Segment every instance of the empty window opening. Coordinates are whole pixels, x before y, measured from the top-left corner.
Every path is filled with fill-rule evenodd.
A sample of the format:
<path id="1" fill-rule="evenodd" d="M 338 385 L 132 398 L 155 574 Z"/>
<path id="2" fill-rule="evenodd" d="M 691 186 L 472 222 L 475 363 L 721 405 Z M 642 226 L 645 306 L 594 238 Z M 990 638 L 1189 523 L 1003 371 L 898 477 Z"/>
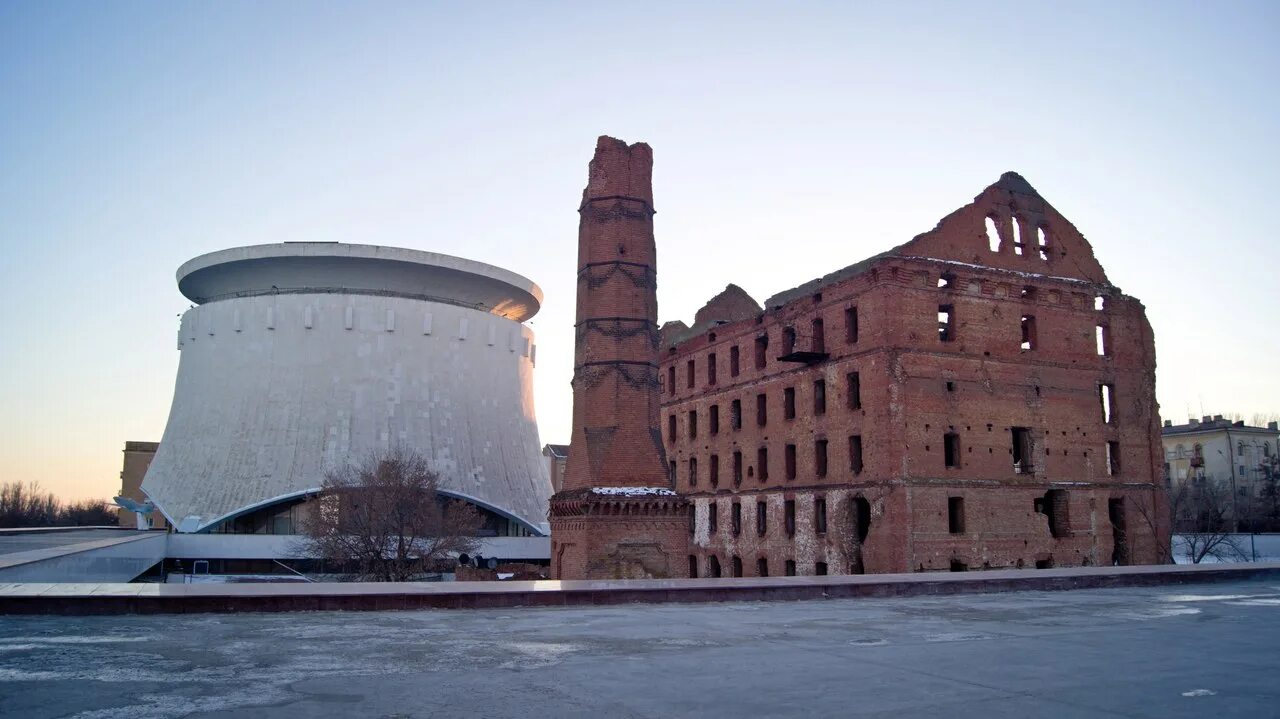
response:
<path id="1" fill-rule="evenodd" d="M 713 578 L 720 578 L 722 574 L 721 566 L 717 556 L 712 555 L 709 559 L 709 576 Z"/>
<path id="2" fill-rule="evenodd" d="M 1095 296 L 1094 305 L 1095 311 L 1100 311 L 1104 310 L 1106 305 L 1104 296 Z"/>
<path id="3" fill-rule="evenodd" d="M 952 432 L 944 434 L 944 459 L 945 467 L 950 468 L 959 468 L 961 451 L 960 448 L 960 442 L 958 433 Z"/>
<path id="4" fill-rule="evenodd" d="M 698 424 L 697 420 L 698 416 L 696 410 L 692 410 L 688 412 L 688 417 L 689 437 L 692 439 L 696 439 L 698 434 Z"/>
<path id="5" fill-rule="evenodd" d="M 791 386 L 784 389 L 784 419 L 790 420 L 795 418 L 795 389 Z"/>
<path id="6" fill-rule="evenodd" d="M 785 560 L 785 576 L 796 576 L 796 564 L 794 560 Z"/>
<path id="7" fill-rule="evenodd" d="M 757 369 L 762 369 L 766 368 L 767 358 L 768 338 L 767 334 L 758 336 L 755 341 L 755 365 Z"/>
<path id="8" fill-rule="evenodd" d="M 764 427 L 767 423 L 767 396 L 763 393 L 756 396 L 756 406 L 757 424 Z"/>
<path id="9" fill-rule="evenodd" d="M 858 372 L 852 372 L 847 375 L 847 386 L 848 408 L 856 410 L 862 408 L 860 388 L 860 377 Z"/>
<path id="10" fill-rule="evenodd" d="M 785 475 L 785 479 L 789 481 L 796 479 L 796 445 L 786 443 L 784 453 Z"/>
<path id="11" fill-rule="evenodd" d="M 695 385 L 695 361 L 691 359 L 687 361 L 687 387 L 692 389 Z"/>
<path id="12" fill-rule="evenodd" d="M 963 497 L 948 497 L 948 523 L 949 533 L 954 534 L 963 534 L 965 531 L 965 509 Z"/>
<path id="13" fill-rule="evenodd" d="M 1049 559 L 1037 560 L 1033 563 L 1036 569 L 1048 569 L 1053 567 L 1053 561 L 1050 557 Z"/>
<path id="14" fill-rule="evenodd" d="M 697 485 L 697 458 L 691 458 L 688 460 L 689 484 L 692 487 Z"/>
<path id="15" fill-rule="evenodd" d="M 865 570 L 862 548 L 868 535 L 871 518 L 870 504 L 863 496 L 856 496 L 850 504 L 850 524 L 851 536 L 856 540 L 851 548 L 850 569 L 850 574 L 864 574 Z"/>
<path id="16" fill-rule="evenodd" d="M 764 536 L 767 532 L 767 520 L 768 522 L 767 503 L 763 500 L 757 501 L 756 514 L 756 527 L 758 536 Z"/>
<path id="17" fill-rule="evenodd" d="M 719 406 L 712 404 L 709 409 L 709 431 L 711 435 L 717 435 L 719 432 L 720 419 L 719 414 Z"/>
<path id="18" fill-rule="evenodd" d="M 762 483 L 768 480 L 768 450 L 764 447 L 758 448 L 757 459 L 757 465 L 758 479 Z"/>
<path id="19" fill-rule="evenodd" d="M 853 435 L 848 438 L 850 469 L 855 476 L 862 474 L 863 469 L 863 448 L 861 435 Z"/>
<path id="20" fill-rule="evenodd" d="M 939 305 L 937 313 L 938 329 L 939 340 L 943 342 L 948 342 L 953 341 L 955 337 L 954 320 L 954 310 L 952 305 Z"/>
<path id="21" fill-rule="evenodd" d="M 1108 474 L 1114 476 L 1120 474 L 1121 465 L 1120 460 L 1120 445 L 1118 441 L 1108 441 L 1106 447 L 1106 455 Z"/>
<path id="22" fill-rule="evenodd" d="M 1109 356 L 1109 327 L 1106 325 L 1098 324 L 1095 328 L 1096 352 L 1098 356 Z"/>
<path id="23" fill-rule="evenodd" d="M 954 287 L 955 277 L 953 273 L 942 273 L 937 282 L 937 287 L 940 289 L 947 288 L 949 289 Z"/>
<path id="24" fill-rule="evenodd" d="M 1113 545 L 1111 561 L 1112 566 L 1122 566 L 1130 564 L 1127 537 L 1127 529 L 1124 502 L 1124 498 L 1109 498 L 1108 503 L 1109 518 L 1112 526 L 1113 538 Z"/>
<path id="25" fill-rule="evenodd" d="M 813 384 L 813 402 L 814 406 L 813 410 L 815 415 L 821 415 L 826 413 L 826 393 L 824 380 L 815 380 Z"/>
<path id="26" fill-rule="evenodd" d="M 731 531 L 734 537 L 741 535 L 741 504 L 735 501 L 731 506 Z"/>
<path id="27" fill-rule="evenodd" d="M 709 480 L 710 484 L 713 488 L 718 486 L 719 482 L 719 456 L 713 453 L 709 458 Z"/>
<path id="28" fill-rule="evenodd" d="M 708 533 L 714 535 L 718 530 L 718 504 L 711 502 L 708 506 Z"/>
<path id="29" fill-rule="evenodd" d="M 989 244 L 989 248 L 991 252 L 999 252 L 1001 245 L 997 222 L 995 216 L 987 216 L 985 220 L 986 231 Z"/>
<path id="30" fill-rule="evenodd" d="M 1110 384 L 1099 384 L 1099 396 L 1104 424 L 1115 424 L 1114 399 L 1114 386 Z"/>
<path id="31" fill-rule="evenodd" d="M 1015 474 L 1030 474 L 1034 473 L 1033 460 L 1033 442 L 1030 428 L 1021 427 L 1011 427 L 1013 463 Z"/>
<path id="32" fill-rule="evenodd" d="M 709 385 L 715 385 L 717 382 L 717 370 L 716 353 L 710 353 L 707 358 L 707 381 Z"/>
<path id="33" fill-rule="evenodd" d="M 690 535 L 694 535 L 696 532 L 696 506 L 691 504 L 688 508 L 688 531 Z"/>
<path id="34" fill-rule="evenodd" d="M 743 470 L 742 453 L 739 451 L 734 451 L 732 458 L 732 480 L 735 487 L 741 485 L 743 478 Z"/>
<path id="35" fill-rule="evenodd" d="M 786 532 L 788 536 L 794 536 L 796 532 L 795 507 L 795 500 L 786 500 L 784 503 L 784 524 Z"/>
<path id="36" fill-rule="evenodd" d="M 1034 315 L 1022 315 L 1021 320 L 1021 344 L 1020 346 L 1023 351 L 1035 350 L 1037 341 L 1036 322 Z"/>
<path id="37" fill-rule="evenodd" d="M 1043 514 L 1047 517 L 1051 536 L 1055 538 L 1061 538 L 1069 535 L 1068 501 L 1066 491 L 1059 489 L 1051 489 L 1042 497 L 1034 500 L 1034 507 L 1037 512 Z"/>
<path id="38" fill-rule="evenodd" d="M 696 555 L 688 555 L 689 578 L 698 578 L 698 561 Z"/>
<path id="39" fill-rule="evenodd" d="M 845 334 L 846 342 L 855 344 L 858 340 L 858 313 L 856 305 L 844 309 Z"/>
<path id="40" fill-rule="evenodd" d="M 675 415 L 669 415 L 668 424 L 668 440 L 674 442 L 676 438 L 676 432 L 677 420 Z"/>
<path id="41" fill-rule="evenodd" d="M 668 367 L 667 376 L 667 386 L 670 394 L 674 394 L 676 390 L 675 368 L 674 365 Z"/>
<path id="42" fill-rule="evenodd" d="M 823 319 L 817 318 L 812 321 L 811 325 L 812 339 L 810 348 L 812 352 L 821 353 L 825 353 L 825 332 Z"/>
<path id="43" fill-rule="evenodd" d="M 791 354 L 795 349 L 796 334 L 794 328 L 790 327 L 785 327 L 782 332 L 782 339 L 781 354 L 786 355 Z"/>
<path id="44" fill-rule="evenodd" d="M 730 348 L 730 373 L 731 377 L 738 377 L 740 370 L 740 354 L 739 349 L 736 345 Z"/>
<path id="45" fill-rule="evenodd" d="M 955 383 L 952 381 L 945 381 L 945 387 L 947 392 L 955 392 Z"/>
<path id="46" fill-rule="evenodd" d="M 815 473 L 817 477 L 823 477 L 827 476 L 828 466 L 828 441 L 825 439 L 815 440 L 814 450 L 815 456 Z"/>
<path id="47" fill-rule="evenodd" d="M 677 478 L 676 461 L 672 459 L 669 463 L 669 477 L 670 481 L 674 484 Z"/>
<path id="48" fill-rule="evenodd" d="M 741 400 L 736 399 L 731 401 L 731 428 L 734 430 L 740 430 L 742 426 L 742 419 Z"/>
<path id="49" fill-rule="evenodd" d="M 826 502 L 824 497 L 817 497 L 814 503 L 815 529 L 815 533 L 819 535 L 825 534 L 827 530 L 827 519 Z"/>
<path id="50" fill-rule="evenodd" d="M 951 559 L 949 567 L 951 572 L 964 572 L 968 571 L 968 565 L 964 562 L 958 559 Z"/>
<path id="51" fill-rule="evenodd" d="M 732 577 L 743 577 L 743 568 L 741 558 L 735 555 L 732 559 Z"/>
<path id="52" fill-rule="evenodd" d="M 757 561 L 757 575 L 760 577 L 768 577 L 768 564 L 766 558 L 761 557 Z"/>
<path id="53" fill-rule="evenodd" d="M 1025 300 L 1034 300 L 1036 297 L 1036 288 L 1028 285 L 1021 288 L 1020 297 Z"/>
<path id="54" fill-rule="evenodd" d="M 1042 261 L 1047 261 L 1050 259 L 1048 243 L 1048 234 L 1042 225 L 1037 228 L 1037 241 L 1039 257 Z"/>
<path id="55" fill-rule="evenodd" d="M 1013 240 L 1013 248 L 1015 255 L 1020 256 L 1024 254 L 1024 244 L 1022 240 L 1021 226 L 1020 219 L 1015 215 L 1010 217 Z"/>
<path id="56" fill-rule="evenodd" d="M 828 574 L 828 570 L 826 562 L 815 562 L 815 575 L 820 576 L 824 576 Z"/>

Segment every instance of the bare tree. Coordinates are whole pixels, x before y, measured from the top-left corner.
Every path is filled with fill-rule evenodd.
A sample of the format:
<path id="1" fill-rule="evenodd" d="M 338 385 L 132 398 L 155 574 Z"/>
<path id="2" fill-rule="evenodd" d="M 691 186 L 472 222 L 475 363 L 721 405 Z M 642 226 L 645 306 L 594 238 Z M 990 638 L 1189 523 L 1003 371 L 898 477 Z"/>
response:
<path id="1" fill-rule="evenodd" d="M 1258 514 L 1263 526 L 1263 531 L 1277 531 L 1280 527 L 1280 454 L 1274 455 L 1269 454 L 1264 456 L 1258 467 L 1259 484 L 1258 497 Z"/>
<path id="2" fill-rule="evenodd" d="M 100 500 L 80 500 L 65 504 L 52 493 L 43 491 L 36 482 L 11 481 L 0 485 L 0 527 L 10 528 L 68 526 L 97 526 L 117 524 L 117 515 L 110 505 Z"/>
<path id="3" fill-rule="evenodd" d="M 1191 562 L 1197 564 L 1209 557 L 1219 561 L 1242 561 L 1248 558 L 1232 532 L 1233 520 L 1232 512 L 1240 507 L 1233 504 L 1229 483 L 1221 480 L 1190 478 L 1170 489 L 1171 515 L 1175 532 L 1175 545 Z"/>
<path id="4" fill-rule="evenodd" d="M 383 454 L 372 455 L 359 464 L 346 466 L 327 474 L 315 509 L 303 524 L 303 553 L 338 566 L 352 568 L 364 581 L 407 581 L 462 553 L 474 552 L 479 546 L 480 515 L 473 506 L 438 494 L 438 477 L 422 456 L 411 450 L 396 449 Z"/>
<path id="5" fill-rule="evenodd" d="M 1163 517 L 1163 510 L 1168 509 L 1170 518 L 1176 516 L 1178 503 L 1182 500 L 1175 497 L 1175 491 L 1169 488 L 1164 491 L 1155 490 L 1149 493 L 1143 493 L 1132 498 L 1132 505 L 1151 536 L 1157 559 L 1157 564 L 1174 564 L 1172 547 L 1167 536 L 1161 532 L 1161 525 L 1168 520 Z M 1160 507 L 1161 503 L 1168 503 L 1169 507 Z"/>

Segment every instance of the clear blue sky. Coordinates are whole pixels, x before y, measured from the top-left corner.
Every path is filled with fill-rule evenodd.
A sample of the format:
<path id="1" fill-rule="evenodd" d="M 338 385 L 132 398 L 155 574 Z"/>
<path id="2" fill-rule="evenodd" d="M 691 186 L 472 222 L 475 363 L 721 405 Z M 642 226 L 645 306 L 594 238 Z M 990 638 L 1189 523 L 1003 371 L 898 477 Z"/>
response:
<path id="1" fill-rule="evenodd" d="M 760 299 L 909 239 L 973 197 L 1006 170 L 1017 170 L 1086 234 L 1113 282 L 1147 305 L 1158 345 L 1158 394 L 1164 416 L 1280 411 L 1277 267 L 1280 254 L 1270 213 L 1280 181 L 1280 3 L 892 3 L 770 4 L 454 3 L 23 2 L 0 2 L 0 298 L 4 311 L 0 378 L 2 479 L 31 479 L 70 497 L 107 496 L 117 488 L 122 442 L 161 438 L 177 367 L 176 318 L 189 305 L 176 290 L 173 272 L 186 258 L 232 245 L 319 239 L 395 245 L 460 255 L 514 269 L 542 285 L 548 299 L 533 323 L 539 342 L 536 390 L 543 442 L 568 440 L 577 206 L 596 136 L 604 133 L 654 146 L 661 319 L 689 319 L 706 299 L 733 281 Z"/>

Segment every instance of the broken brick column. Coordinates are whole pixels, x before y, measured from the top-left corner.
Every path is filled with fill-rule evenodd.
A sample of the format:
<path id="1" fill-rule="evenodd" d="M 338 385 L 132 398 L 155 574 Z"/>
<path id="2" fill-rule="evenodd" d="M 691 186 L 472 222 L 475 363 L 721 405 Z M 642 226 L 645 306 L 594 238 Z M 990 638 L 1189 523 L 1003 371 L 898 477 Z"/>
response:
<path id="1" fill-rule="evenodd" d="M 642 143 L 631 145 L 603 136 L 598 141 L 580 208 L 573 416 L 573 428 L 563 490 L 551 499 L 552 577 L 562 579 L 687 577 L 688 504 L 674 493 L 659 428 L 658 330 L 650 148 Z"/>

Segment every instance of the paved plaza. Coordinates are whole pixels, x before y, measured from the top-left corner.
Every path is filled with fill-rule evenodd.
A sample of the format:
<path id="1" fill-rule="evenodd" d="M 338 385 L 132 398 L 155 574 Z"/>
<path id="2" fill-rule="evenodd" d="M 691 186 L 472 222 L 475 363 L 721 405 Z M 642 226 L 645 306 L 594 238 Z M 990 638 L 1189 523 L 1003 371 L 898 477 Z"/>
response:
<path id="1" fill-rule="evenodd" d="M 979 717 L 1076 716 L 1187 717 L 1275 716 L 1280 699 L 1280 585 L 1275 579 L 1172 587 L 1036 592 L 918 598 L 489 610 L 95 617 L 0 617 L 0 715 L 36 719 L 47 717 L 515 717 L 968 716 Z"/>

